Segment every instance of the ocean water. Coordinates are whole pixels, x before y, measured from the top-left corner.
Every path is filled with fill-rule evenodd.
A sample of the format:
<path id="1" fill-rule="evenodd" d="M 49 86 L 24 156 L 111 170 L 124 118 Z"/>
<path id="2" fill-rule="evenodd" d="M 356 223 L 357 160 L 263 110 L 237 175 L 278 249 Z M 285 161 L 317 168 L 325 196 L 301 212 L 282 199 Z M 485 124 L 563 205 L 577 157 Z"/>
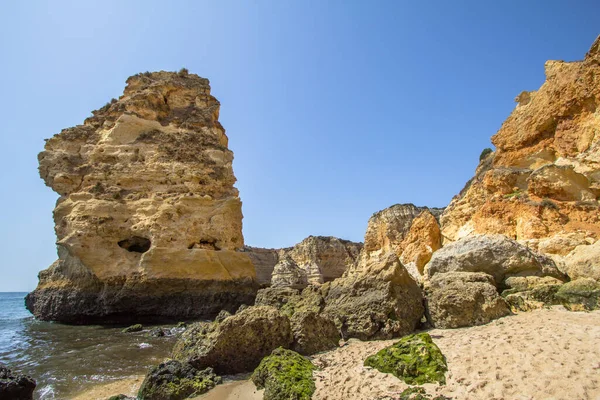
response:
<path id="1" fill-rule="evenodd" d="M 146 373 L 149 367 L 159 363 L 168 356 L 175 340 L 173 336 L 158 338 L 150 337 L 147 330 L 136 333 L 125 334 L 121 332 L 122 327 L 86 326 L 73 326 L 35 320 L 24 306 L 25 293 L 0 293 L 0 361 L 6 364 L 14 371 L 32 376 L 37 382 L 35 399 L 51 400 L 66 399 L 92 386 Z"/>

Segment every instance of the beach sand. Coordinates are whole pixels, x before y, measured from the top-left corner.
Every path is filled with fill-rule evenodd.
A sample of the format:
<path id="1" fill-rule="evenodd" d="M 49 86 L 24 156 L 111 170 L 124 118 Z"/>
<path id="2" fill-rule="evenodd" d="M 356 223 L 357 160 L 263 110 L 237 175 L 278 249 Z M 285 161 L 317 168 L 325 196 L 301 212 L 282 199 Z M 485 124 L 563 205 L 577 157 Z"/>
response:
<path id="1" fill-rule="evenodd" d="M 600 399 L 600 311 L 587 313 L 566 311 L 560 307 L 508 316 L 483 326 L 449 330 L 434 329 L 429 332 L 446 357 L 449 369 L 446 385 L 428 384 L 423 387 L 431 394 L 442 394 L 454 399 L 523 400 Z M 370 342 L 350 340 L 344 347 L 310 357 L 321 369 L 314 374 L 317 388 L 313 400 L 372 400 L 387 396 L 395 397 L 408 386 L 393 376 L 362 366 L 366 357 L 395 342 L 395 340 Z M 262 398 L 262 392 L 258 392 L 251 382 L 242 380 L 226 383 L 197 398 L 207 400 L 253 400 Z M 91 399 L 104 399 L 116 393 L 133 394 L 136 390 L 124 391 L 142 383 L 140 378 L 99 386 L 75 398 L 76 400 Z"/>
<path id="2" fill-rule="evenodd" d="M 135 397 L 144 379 L 144 376 L 138 376 L 116 381 L 111 383 L 95 385 L 92 389 L 86 391 L 71 398 L 71 400 L 105 400 L 111 396 L 119 394 L 123 394 Z"/>

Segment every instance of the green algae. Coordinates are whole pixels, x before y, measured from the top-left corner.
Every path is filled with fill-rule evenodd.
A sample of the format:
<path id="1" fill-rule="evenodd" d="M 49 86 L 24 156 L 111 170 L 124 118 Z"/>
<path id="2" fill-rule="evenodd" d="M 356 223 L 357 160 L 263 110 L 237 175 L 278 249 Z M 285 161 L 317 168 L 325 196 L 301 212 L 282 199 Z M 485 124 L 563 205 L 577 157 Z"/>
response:
<path id="1" fill-rule="evenodd" d="M 123 333 L 127 333 L 138 332 L 143 330 L 143 326 L 140 324 L 135 324 L 123 329 L 122 331 Z"/>
<path id="2" fill-rule="evenodd" d="M 264 396 L 264 400 L 309 400 L 316 389 L 312 374 L 316 368 L 310 361 L 296 352 L 279 347 L 261 361 L 260 365 L 254 371 L 251 378 L 258 389 L 265 389 Z"/>
<path id="3" fill-rule="evenodd" d="M 396 343 L 367 358 L 364 363 L 365 366 L 374 368 L 384 373 L 390 373 L 408 384 L 420 384 L 437 382 L 441 384 L 445 384 L 445 373 L 447 369 L 446 359 L 432 339 L 430 335 L 426 333 L 419 333 L 406 336 Z"/>
<path id="4" fill-rule="evenodd" d="M 556 298 L 568 309 L 577 311 L 582 310 L 588 311 L 600 308 L 600 283 L 590 278 L 582 278 L 566 283 L 560 287 L 556 293 Z"/>

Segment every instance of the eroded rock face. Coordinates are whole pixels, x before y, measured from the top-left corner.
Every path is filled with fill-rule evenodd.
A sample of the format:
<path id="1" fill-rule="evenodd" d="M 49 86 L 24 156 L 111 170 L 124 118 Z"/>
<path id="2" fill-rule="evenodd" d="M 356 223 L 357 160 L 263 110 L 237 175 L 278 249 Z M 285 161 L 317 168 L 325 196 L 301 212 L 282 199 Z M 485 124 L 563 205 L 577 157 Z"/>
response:
<path id="1" fill-rule="evenodd" d="M 583 60 L 575 62 L 549 61 L 545 64 L 546 80 L 537 92 L 523 92 L 517 99 L 518 105 L 492 139 L 497 151 L 483 157 L 474 177 L 452 201 L 441 217 L 442 232 L 445 244 L 475 234 L 503 234 L 524 243 L 535 243 L 555 237 L 571 238 L 575 234 L 597 240 L 600 233 L 600 205 L 598 201 L 600 194 L 600 112 L 597 107 L 600 102 L 600 53 L 598 49 L 599 37 Z M 541 245 L 538 250 L 547 252 Z"/>
<path id="2" fill-rule="evenodd" d="M 429 281 L 438 274 L 442 274 L 454 272 L 483 272 L 493 277 L 497 287 L 505 287 L 507 278 L 518 276 L 548 276 L 564 280 L 565 276 L 560 272 L 553 261 L 549 258 L 536 253 L 515 241 L 502 235 L 478 235 L 468 237 L 446 246 L 436 252 L 425 268 L 426 277 Z"/>
<path id="3" fill-rule="evenodd" d="M 61 196 L 54 211 L 59 259 L 48 269 L 41 272 L 39 286 L 27 298 L 27 307 L 37 318 L 75 323 L 110 322 L 125 319 L 167 317 L 177 319 L 214 315 L 222 309 L 233 311 L 242 303 L 251 304 L 255 293 L 255 270 L 247 254 L 235 251 L 243 247 L 241 202 L 233 185 L 235 181 L 232 169 L 233 154 L 227 147 L 228 139 L 218 119 L 219 103 L 210 93 L 209 81 L 196 75 L 157 72 L 140 74 L 129 78 L 122 96 L 96 111 L 83 124 L 64 130 L 47 141 L 45 149 L 39 156 L 39 172 L 46 183 Z"/>
<path id="4" fill-rule="evenodd" d="M 493 320 L 510 314 L 509 307 L 497 291 L 494 278 L 486 273 L 476 272 L 452 272 L 435 275 L 427 284 L 427 309 L 429 320 L 434 327 L 443 329 L 465 327 L 486 324 Z"/>
<path id="5" fill-rule="evenodd" d="M 291 259 L 291 258 L 287 257 L 280 260 L 275 266 L 272 275 L 271 285 L 275 288 L 286 287 L 298 289 L 302 289 L 308 285 L 307 272 L 301 268 Z"/>
<path id="6" fill-rule="evenodd" d="M 174 347 L 173 355 L 176 360 L 189 361 L 195 368 L 200 369 L 211 367 L 219 374 L 232 374 L 251 371 L 259 364 L 260 360 L 276 348 L 281 346 L 287 348 L 292 344 L 292 334 L 289 319 L 274 307 L 266 306 L 253 306 L 227 318 L 220 323 L 198 323 L 187 329 Z"/>
<path id="7" fill-rule="evenodd" d="M 419 286 L 400 262 L 395 254 L 390 252 L 382 254 L 374 253 L 369 254 L 363 253 L 356 266 L 348 270 L 343 277 L 333 281 L 326 287 L 322 289 L 325 293 L 325 305 L 323 309 L 323 315 L 336 323 L 344 339 L 351 338 L 358 338 L 362 340 L 387 339 L 404 335 L 410 333 L 415 330 L 424 312 L 422 291 Z"/>
<path id="8" fill-rule="evenodd" d="M 0 363 L 0 399 L 15 400 L 29 400 L 33 399 L 33 395 L 36 385 L 36 381 L 29 376 L 14 374 L 11 371 L 6 365 Z"/>

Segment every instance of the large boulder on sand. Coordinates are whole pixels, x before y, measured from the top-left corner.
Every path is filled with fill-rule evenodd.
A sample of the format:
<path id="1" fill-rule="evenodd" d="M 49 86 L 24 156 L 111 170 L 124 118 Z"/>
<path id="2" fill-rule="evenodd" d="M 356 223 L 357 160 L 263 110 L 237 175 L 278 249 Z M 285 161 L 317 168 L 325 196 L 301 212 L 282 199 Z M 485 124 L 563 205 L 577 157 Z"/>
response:
<path id="1" fill-rule="evenodd" d="M 221 377 L 215 375 L 212 369 L 208 368 L 201 370 L 197 369 L 192 365 L 186 362 L 182 363 L 175 360 L 169 360 L 151 369 L 148 373 L 139 391 L 137 398 L 141 400 L 181 400 L 191 397 L 196 397 L 210 390 L 222 381 Z"/>
<path id="2" fill-rule="evenodd" d="M 451 272 L 435 275 L 428 283 L 426 289 L 427 297 L 426 301 L 429 320 L 434 327 L 446 329 L 486 324 L 493 320 L 510 314 L 510 310 L 504 299 L 498 294 L 493 277 L 485 273 L 461 272 Z"/>
<path id="3" fill-rule="evenodd" d="M 211 367 L 219 374 L 232 374 L 251 371 L 256 367 L 262 358 L 269 354 L 277 347 L 289 347 L 292 342 L 291 328 L 289 319 L 276 308 L 267 306 L 257 306 L 247 308 L 235 315 L 229 317 L 220 323 L 202 323 L 196 324 L 186 330 L 176 344 L 173 351 L 173 357 L 184 361 L 188 360 L 195 368 L 200 369 Z"/>
<path id="4" fill-rule="evenodd" d="M 483 272 L 490 275 L 494 278 L 496 286 L 502 287 L 506 278 L 513 276 L 550 276 L 565 280 L 564 275 L 560 272 L 553 261 L 549 258 L 535 253 L 525 246 L 503 235 L 475 235 L 445 246 L 433 254 L 431 260 L 425 267 L 426 280 L 430 280 L 437 274 L 452 272 Z"/>
<path id="5" fill-rule="evenodd" d="M 387 339 L 404 335 L 410 333 L 415 330 L 424 312 L 422 292 L 420 288 L 400 262 L 395 254 L 390 252 L 381 254 L 375 252 L 370 254 L 363 253 L 357 265 L 347 271 L 343 277 L 333 281 L 324 288 L 325 296 L 324 316 L 333 320 L 340 330 L 344 339 L 354 337 L 362 340 Z"/>
<path id="6" fill-rule="evenodd" d="M 582 245 L 578 246 L 565 258 L 564 265 L 564 270 L 571 279 L 590 278 L 600 281 L 600 240 L 591 245 Z"/>

